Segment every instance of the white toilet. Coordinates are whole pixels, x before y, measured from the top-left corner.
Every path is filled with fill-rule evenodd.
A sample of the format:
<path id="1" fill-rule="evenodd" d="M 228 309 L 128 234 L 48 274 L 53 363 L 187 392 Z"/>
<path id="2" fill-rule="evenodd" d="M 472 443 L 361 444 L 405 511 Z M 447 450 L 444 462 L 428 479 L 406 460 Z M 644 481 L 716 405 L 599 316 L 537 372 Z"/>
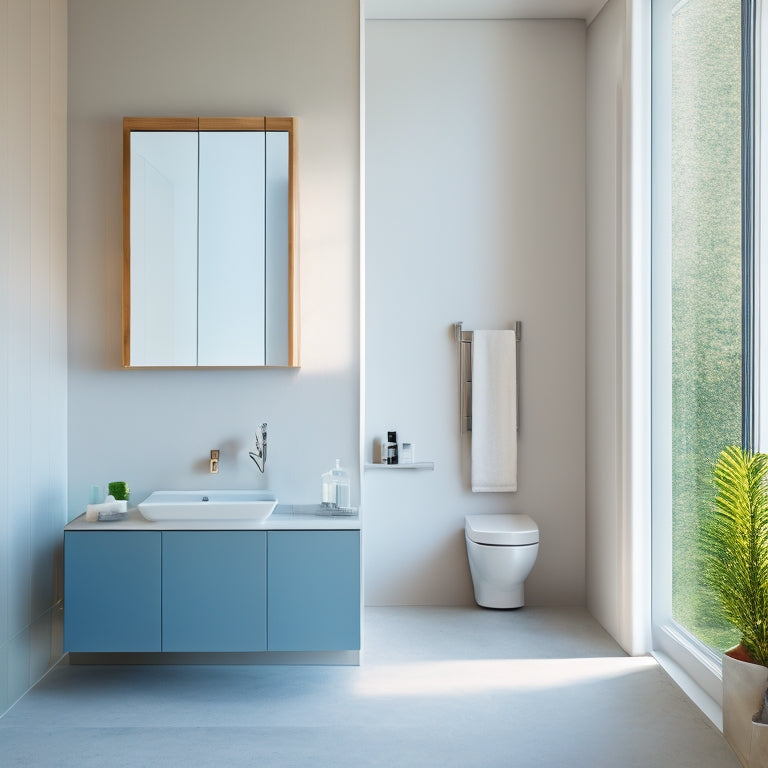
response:
<path id="1" fill-rule="evenodd" d="M 506 609 L 524 606 L 524 582 L 530 573 L 537 557 L 539 542 L 539 530 L 537 524 L 526 514 L 483 514 L 465 516 L 465 533 L 470 569 L 474 587 L 475 600 L 480 606 Z"/>

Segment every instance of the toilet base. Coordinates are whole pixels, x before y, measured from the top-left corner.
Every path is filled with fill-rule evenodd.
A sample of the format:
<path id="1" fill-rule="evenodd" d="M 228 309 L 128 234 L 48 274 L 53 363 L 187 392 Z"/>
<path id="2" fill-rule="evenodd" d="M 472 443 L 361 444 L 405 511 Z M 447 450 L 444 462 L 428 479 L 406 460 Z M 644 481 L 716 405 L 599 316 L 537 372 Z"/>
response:
<path id="1" fill-rule="evenodd" d="M 522 584 L 506 589 L 502 589 L 490 584 L 475 580 L 474 588 L 475 600 L 478 606 L 497 609 L 510 609 L 519 608 L 524 605 L 524 587 Z"/>
<path id="2" fill-rule="evenodd" d="M 518 608 L 524 606 L 524 584 L 534 565 L 538 551 L 538 543 L 523 545 L 487 545 L 477 543 L 466 537 L 468 558 L 476 602 L 483 607 L 502 609 Z"/>

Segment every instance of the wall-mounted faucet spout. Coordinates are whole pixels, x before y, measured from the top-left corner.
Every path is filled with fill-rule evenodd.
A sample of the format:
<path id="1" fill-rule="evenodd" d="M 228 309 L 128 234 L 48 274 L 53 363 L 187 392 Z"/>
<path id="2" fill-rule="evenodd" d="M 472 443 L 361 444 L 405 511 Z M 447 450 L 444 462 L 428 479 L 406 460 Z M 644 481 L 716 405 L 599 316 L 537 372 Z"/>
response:
<path id="1" fill-rule="evenodd" d="M 258 431 L 255 434 L 255 451 L 249 452 L 249 456 L 254 462 L 263 474 L 267 456 L 267 423 L 262 423 L 260 427 L 261 437 Z"/>

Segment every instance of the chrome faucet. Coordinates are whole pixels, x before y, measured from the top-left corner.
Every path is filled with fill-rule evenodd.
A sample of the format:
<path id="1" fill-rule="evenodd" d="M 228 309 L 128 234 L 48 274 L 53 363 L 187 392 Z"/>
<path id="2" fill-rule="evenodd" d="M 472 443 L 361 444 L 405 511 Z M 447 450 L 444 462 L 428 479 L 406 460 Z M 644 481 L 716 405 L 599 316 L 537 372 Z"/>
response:
<path id="1" fill-rule="evenodd" d="M 258 430 L 255 434 L 255 451 L 250 451 L 249 455 L 262 473 L 265 471 L 265 466 L 267 455 L 267 423 L 262 423 L 260 427 L 261 436 L 260 438 Z"/>

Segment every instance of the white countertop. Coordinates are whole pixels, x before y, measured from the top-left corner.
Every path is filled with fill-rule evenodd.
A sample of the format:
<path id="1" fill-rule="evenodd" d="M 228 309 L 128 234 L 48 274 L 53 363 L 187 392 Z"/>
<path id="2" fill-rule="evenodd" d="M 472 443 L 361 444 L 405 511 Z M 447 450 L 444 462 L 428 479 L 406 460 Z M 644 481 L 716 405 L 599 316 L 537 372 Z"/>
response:
<path id="1" fill-rule="evenodd" d="M 278 505 L 274 512 L 264 522 L 253 522 L 245 520 L 205 520 L 152 522 L 144 518 L 137 508 L 130 508 L 126 519 L 112 522 L 86 522 L 84 512 L 65 526 L 65 531 L 88 531 L 145 530 L 150 531 L 179 530 L 360 530 L 360 521 L 359 514 L 335 514 L 319 505 Z"/>

